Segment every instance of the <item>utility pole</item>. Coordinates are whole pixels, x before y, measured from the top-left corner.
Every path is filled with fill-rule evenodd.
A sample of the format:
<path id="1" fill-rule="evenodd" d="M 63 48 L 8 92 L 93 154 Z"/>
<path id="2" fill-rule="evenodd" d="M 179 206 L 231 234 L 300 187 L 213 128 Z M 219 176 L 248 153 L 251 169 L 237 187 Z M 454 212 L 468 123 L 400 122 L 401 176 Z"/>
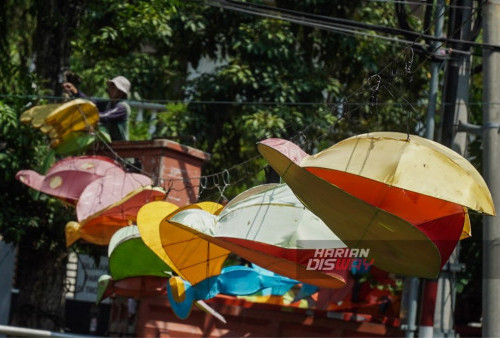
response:
<path id="1" fill-rule="evenodd" d="M 443 101 L 443 118 L 441 138 L 441 143 L 463 155 L 466 142 L 466 133 L 456 133 L 458 121 L 467 122 L 467 110 L 469 94 L 470 70 L 471 57 L 466 53 L 460 52 L 470 52 L 470 47 L 466 46 L 462 43 L 451 43 L 453 49 L 450 55 L 447 67 Z M 450 9 L 448 36 L 452 39 L 464 41 L 468 41 L 471 37 L 472 0 L 451 1 L 456 7 Z"/>
<path id="2" fill-rule="evenodd" d="M 443 63 L 440 59 L 440 43 L 434 41 L 432 44 L 433 52 L 433 59 L 431 65 L 431 76 L 428 99 L 429 100 L 426 119 L 426 123 L 425 136 L 427 139 L 434 140 L 435 124 L 435 117 L 438 93 L 439 75 L 440 69 Z M 444 0 L 438 0 L 436 5 L 435 14 L 435 25 L 434 36 L 441 39 L 443 32 L 445 8 Z"/>
<path id="3" fill-rule="evenodd" d="M 499 164 L 500 156 L 499 132 L 500 114 L 500 52 L 484 48 L 483 54 L 483 155 L 484 177 L 491 191 L 496 210 L 499 210 L 500 186 Z M 483 319 L 482 336 L 487 337 L 499 336 L 500 331 L 500 265 L 499 261 L 500 253 L 500 217 L 483 217 L 483 270 L 482 309 Z M 487 0 L 483 6 L 483 40 L 485 44 L 500 45 L 500 0 Z"/>
<path id="4" fill-rule="evenodd" d="M 448 62 L 444 95 L 443 124 L 441 138 L 441 143 L 446 146 L 465 156 L 467 141 L 467 134 L 463 132 L 457 132 L 458 121 L 468 123 L 468 107 L 470 86 L 471 62 L 471 54 L 459 52 L 470 52 L 470 47 L 460 43 L 451 44 L 453 49 Z M 434 335 L 442 337 L 454 337 L 455 274 L 462 266 L 459 262 L 460 242 L 443 268 L 437 281 L 432 281 L 437 290 L 436 299 L 436 310 L 434 316 Z M 468 41 L 473 39 L 472 32 L 472 14 L 473 0 L 458 0 L 451 3 L 454 7 L 450 7 L 450 23 L 448 34 L 450 38 L 462 41 Z"/>
<path id="5" fill-rule="evenodd" d="M 437 280 L 428 280 L 422 279 L 422 292 L 420 302 L 420 317 L 418 333 L 420 337 L 433 337 L 434 333 L 434 321 L 436 305 L 437 284 Z M 429 89 L 429 101 L 426 120 L 426 126 L 425 137 L 434 141 L 435 129 L 435 116 L 438 92 L 439 74 L 443 62 L 440 58 L 440 44 L 433 41 L 432 46 L 433 60 L 431 64 L 431 77 Z M 441 39 L 443 31 L 445 7 L 444 6 L 444 0 L 438 0 L 436 4 L 435 13 L 435 27 L 434 36 Z M 450 25 L 453 25 L 453 21 L 450 19 Z"/>
<path id="6" fill-rule="evenodd" d="M 469 53 L 470 47 L 462 43 L 450 43 L 452 50 L 446 62 L 445 84 L 443 90 L 443 118 L 441 128 L 440 142 L 464 156 L 467 142 L 467 133 L 457 133 L 457 126 L 459 121 L 467 123 L 468 119 L 468 105 L 470 82 L 470 71 L 471 57 Z M 419 337 L 431 337 L 435 335 L 441 337 L 454 336 L 454 304 L 455 294 L 454 275 L 462 265 L 458 261 L 460 245 L 456 249 L 441 272 L 438 280 L 421 280 L 423 284 L 420 317 Z M 471 33 L 471 24 L 473 0 L 456 0 L 451 2 L 449 18 L 448 37 L 458 41 L 468 41 L 474 38 Z M 437 78 L 440 66 L 435 57 L 431 67 L 431 79 L 429 95 L 429 105 L 427 113 L 425 136 L 430 139 L 434 139 L 434 120 L 437 91 Z M 436 22 L 436 36 L 441 37 L 437 30 L 442 30 L 442 23 L 444 12 L 444 1 L 438 0 L 436 7 Z"/>

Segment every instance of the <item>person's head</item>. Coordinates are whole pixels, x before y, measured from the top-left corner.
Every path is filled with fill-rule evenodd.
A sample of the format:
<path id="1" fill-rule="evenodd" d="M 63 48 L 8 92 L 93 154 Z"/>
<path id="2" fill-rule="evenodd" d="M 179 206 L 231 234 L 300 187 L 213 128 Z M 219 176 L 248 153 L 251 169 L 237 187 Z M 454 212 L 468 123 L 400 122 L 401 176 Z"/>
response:
<path id="1" fill-rule="evenodd" d="M 122 99 L 127 98 L 130 91 L 131 84 L 130 83 L 128 79 L 123 76 L 119 76 L 107 81 L 107 90 L 108 94 L 111 99 Z"/>

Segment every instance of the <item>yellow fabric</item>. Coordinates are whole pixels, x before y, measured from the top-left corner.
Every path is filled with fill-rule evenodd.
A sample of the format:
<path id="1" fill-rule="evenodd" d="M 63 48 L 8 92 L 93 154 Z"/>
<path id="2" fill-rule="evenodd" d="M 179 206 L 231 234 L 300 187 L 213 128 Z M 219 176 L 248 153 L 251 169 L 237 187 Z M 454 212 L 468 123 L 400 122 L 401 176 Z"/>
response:
<path id="1" fill-rule="evenodd" d="M 40 128 L 44 123 L 46 117 L 53 111 L 62 104 L 48 104 L 46 105 L 36 106 L 29 109 L 25 111 L 21 114 L 20 121 L 24 123 L 30 123 L 35 128 Z"/>
<path id="2" fill-rule="evenodd" d="M 230 252 L 230 251 L 211 243 L 204 239 L 181 227 L 179 227 L 177 223 L 168 221 L 176 214 L 187 209 L 200 209 L 213 214 L 222 210 L 222 205 L 212 202 L 200 202 L 183 207 L 178 209 L 163 219 L 160 225 L 160 235 L 163 249 L 179 272 L 182 277 L 193 285 L 203 280 L 220 274 L 223 264 Z"/>
<path id="3" fill-rule="evenodd" d="M 220 212 L 222 205 L 211 202 L 205 202 L 193 204 L 180 208 L 170 203 L 162 201 L 147 203 L 139 210 L 137 224 L 142 237 L 147 246 L 172 268 L 179 276 L 188 281 L 193 285 L 205 279 L 219 274 L 223 264 L 229 253 L 229 251 L 216 246 L 186 230 L 173 224 L 167 220 L 180 211 L 192 208 L 201 209 L 211 213 Z"/>
<path id="4" fill-rule="evenodd" d="M 178 207 L 170 202 L 162 201 L 155 201 L 146 204 L 140 208 L 137 217 L 137 225 L 142 239 L 149 248 L 178 274 L 182 276 L 180 272 L 170 259 L 163 249 L 160 233 L 160 224 L 163 219 L 174 211 L 178 209 Z"/>
<path id="5" fill-rule="evenodd" d="M 374 207 L 319 178 L 302 167 L 297 165 L 280 152 L 263 144 L 259 144 L 258 149 L 271 165 L 307 207 L 325 222 L 336 235 L 348 246 L 352 248 L 370 248 L 370 256 L 381 269 L 407 275 L 414 275 L 429 278 L 435 278 L 439 274 L 441 262 L 440 253 L 431 240 L 411 224 L 396 216 Z M 413 247 L 408 251 L 409 242 Z M 301 164 L 305 165 L 303 160 Z"/>
<path id="6" fill-rule="evenodd" d="M 164 250 L 185 279 L 194 285 L 207 278 L 220 274 L 223 264 L 230 252 L 230 251 L 214 244 L 178 226 L 178 224 L 173 222 L 168 222 L 168 218 L 163 220 L 160 228 L 162 243 Z"/>
<path id="7" fill-rule="evenodd" d="M 70 247 L 72 245 L 78 240 L 82 239 L 87 242 L 98 245 L 108 245 L 110 239 L 114 233 L 123 227 L 123 225 L 108 225 L 100 227 L 94 225 L 89 227 L 88 224 L 79 223 L 74 221 L 71 221 L 66 224 L 65 230 L 66 240 L 66 247 Z"/>
<path id="8" fill-rule="evenodd" d="M 119 201 L 99 211 L 83 220 L 79 223 L 72 224 L 68 223 L 66 230 L 66 236 L 73 241 L 65 243 L 69 247 L 76 239 L 81 238 L 91 243 L 98 245 L 108 245 L 111 238 L 115 232 L 123 227 L 137 222 L 137 211 L 135 202 L 132 207 L 127 206 L 127 202 L 135 200 L 140 201 L 147 199 L 150 200 L 156 200 L 163 199 L 165 195 L 164 190 L 158 187 L 147 186 L 143 186 L 131 192 L 125 196 Z M 67 235 L 72 232 L 76 233 Z M 79 225 L 76 228 L 75 224 Z"/>
<path id="9" fill-rule="evenodd" d="M 65 229 L 66 246 L 69 247 L 80 238 L 79 231 L 80 226 L 79 222 L 71 221 L 66 224 Z"/>
<path id="10" fill-rule="evenodd" d="M 203 210 L 204 210 L 212 214 L 217 215 L 220 213 L 223 208 L 224 207 L 220 204 L 215 202 L 207 201 L 203 201 L 205 202 L 200 202 L 196 203 L 196 207 L 197 206 Z"/>
<path id="11" fill-rule="evenodd" d="M 466 208 L 464 208 L 465 212 L 466 212 L 465 216 L 464 225 L 461 236 L 460 235 L 460 240 L 468 238 L 472 236 L 470 220 L 468 212 Z"/>
<path id="12" fill-rule="evenodd" d="M 30 123 L 35 128 L 40 129 L 41 132 L 48 135 L 51 140 L 51 146 L 56 147 L 62 143 L 75 131 L 84 131 L 92 129 L 96 127 L 99 119 L 99 113 L 95 104 L 90 101 L 82 99 L 76 99 L 62 104 L 52 104 L 37 106 L 25 111 L 21 115 L 20 120 L 24 123 Z"/>
<path id="13" fill-rule="evenodd" d="M 462 156 L 448 148 L 436 142 L 413 135 L 408 138 L 407 134 L 390 132 L 377 132 L 357 136 L 344 140 L 325 150 L 315 155 L 305 157 L 300 163 L 300 167 L 317 167 L 343 171 L 365 177 L 397 187 L 431 196 L 465 206 L 472 209 L 491 215 L 495 214 L 494 204 L 488 188 L 478 171 Z"/>
<path id="14" fill-rule="evenodd" d="M 76 99 L 62 105 L 56 109 L 45 118 L 45 123 L 53 127 L 53 128 L 57 133 L 58 138 L 64 139 L 68 134 L 74 131 L 86 130 L 95 127 L 99 119 L 99 113 L 95 104 L 90 101 L 82 99 Z M 51 138 L 56 138 L 53 134 Z"/>
<path id="15" fill-rule="evenodd" d="M 177 302 L 183 302 L 185 299 L 185 285 L 183 281 L 180 277 L 176 276 L 172 276 L 174 277 L 169 278 L 168 282 L 171 288 L 173 299 Z"/>

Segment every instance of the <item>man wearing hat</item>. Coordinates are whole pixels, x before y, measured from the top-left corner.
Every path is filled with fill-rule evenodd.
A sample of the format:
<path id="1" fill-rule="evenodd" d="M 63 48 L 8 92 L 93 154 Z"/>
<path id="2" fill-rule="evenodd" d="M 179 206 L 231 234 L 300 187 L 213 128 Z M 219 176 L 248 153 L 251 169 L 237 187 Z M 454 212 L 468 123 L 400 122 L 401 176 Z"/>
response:
<path id="1" fill-rule="evenodd" d="M 130 106 L 123 100 L 126 100 L 130 91 L 131 84 L 128 79 L 123 76 L 119 76 L 107 81 L 107 92 L 110 100 L 104 100 L 94 101 L 99 111 L 99 123 L 110 135 L 112 141 L 124 140 L 128 140 L 128 117 L 130 114 Z M 85 94 L 80 91 L 75 85 L 69 82 L 65 82 L 63 85 L 64 90 L 70 93 L 73 97 L 88 98 Z"/>

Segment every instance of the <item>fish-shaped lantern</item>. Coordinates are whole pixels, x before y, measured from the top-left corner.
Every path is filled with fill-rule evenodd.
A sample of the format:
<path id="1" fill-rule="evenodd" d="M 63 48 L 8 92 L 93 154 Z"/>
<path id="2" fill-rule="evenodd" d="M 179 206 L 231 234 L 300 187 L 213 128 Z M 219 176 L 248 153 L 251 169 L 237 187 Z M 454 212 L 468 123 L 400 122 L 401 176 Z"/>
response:
<path id="1" fill-rule="evenodd" d="M 286 185 L 269 184 L 252 188 L 237 196 L 216 214 L 208 212 L 195 205 L 184 207 L 168 215 L 159 211 L 160 215 L 154 222 L 160 223 L 157 227 L 161 240 L 156 242 L 156 248 L 168 258 L 172 267 L 177 266 L 179 275 L 193 285 L 212 276 L 219 275 L 227 255 L 231 252 L 251 262 L 280 275 L 309 284 L 333 288 L 339 288 L 345 284 L 343 275 L 348 273 L 349 266 L 353 261 L 347 253 L 347 247 L 319 218 L 305 208 Z M 144 206 L 139 212 L 138 225 L 141 230 L 141 214 L 151 215 L 156 207 L 161 211 L 161 205 L 157 202 L 157 206 Z M 341 265 L 335 265 L 337 259 L 348 263 Z M 323 264 L 329 256 L 331 264 Z"/>
<path id="2" fill-rule="evenodd" d="M 348 247 L 369 250 L 369 257 L 374 259 L 374 265 L 384 270 L 405 275 L 435 278 L 461 238 L 468 236 L 470 224 L 467 209 L 475 210 L 493 216 L 495 212 L 491 195 L 483 179 L 470 162 L 452 150 L 436 142 L 413 135 L 390 132 L 377 132 L 352 137 L 338 143 L 314 155 L 309 155 L 293 143 L 282 139 L 267 139 L 258 143 L 258 149 L 271 166 L 291 188 L 297 197 L 333 231 Z"/>
<path id="3" fill-rule="evenodd" d="M 53 164 L 46 174 L 42 175 L 32 170 L 21 170 L 16 174 L 16 178 L 24 184 L 38 191 L 52 196 L 72 205 L 76 205 L 82 193 L 87 186 L 94 181 L 105 176 L 124 175 L 125 173 L 123 167 L 110 158 L 103 156 L 76 156 L 74 157 L 67 157 Z"/>

